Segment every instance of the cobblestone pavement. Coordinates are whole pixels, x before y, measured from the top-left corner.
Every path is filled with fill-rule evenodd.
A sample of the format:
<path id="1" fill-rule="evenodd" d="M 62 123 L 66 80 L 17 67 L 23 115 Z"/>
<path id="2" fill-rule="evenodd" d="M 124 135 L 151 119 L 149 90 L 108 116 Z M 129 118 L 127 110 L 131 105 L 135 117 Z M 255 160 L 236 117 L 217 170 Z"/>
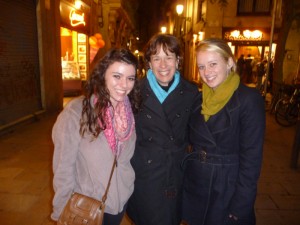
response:
<path id="1" fill-rule="evenodd" d="M 53 150 L 53 145 L 51 139 L 51 129 L 57 115 L 42 115 L 37 121 L 11 129 L 8 133 L 0 136 L 0 225 L 44 225 L 55 224 L 50 220 L 51 206 L 51 201 L 53 196 L 52 183 L 52 171 L 51 167 Z M 256 203 L 257 225 L 300 225 L 300 169 L 290 169 L 290 163 L 291 151 L 295 133 L 295 127 L 287 128 L 283 128 L 276 124 L 273 116 L 267 113 L 267 130 L 265 140 L 264 158 L 262 171 L 258 187 L 258 194 Z M 130 223 L 125 217 L 121 225 L 129 225 Z"/>

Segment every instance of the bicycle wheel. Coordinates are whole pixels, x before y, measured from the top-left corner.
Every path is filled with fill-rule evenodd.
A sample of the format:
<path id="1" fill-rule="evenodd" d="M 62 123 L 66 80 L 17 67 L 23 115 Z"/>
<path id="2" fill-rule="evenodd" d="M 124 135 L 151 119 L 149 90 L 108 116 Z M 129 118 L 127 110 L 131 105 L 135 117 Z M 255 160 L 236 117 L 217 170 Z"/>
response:
<path id="1" fill-rule="evenodd" d="M 296 124 L 297 118 L 298 113 L 295 113 L 297 109 L 297 105 L 294 104 L 294 105 L 290 103 L 288 98 L 281 98 L 277 103 L 275 107 L 275 119 L 276 121 L 279 125 L 287 127 Z"/>
<path id="2" fill-rule="evenodd" d="M 298 117 L 300 108 L 300 105 L 296 103 L 292 103 L 294 104 L 289 104 L 288 111 L 287 115 L 286 113 L 286 118 L 289 122 L 291 125 L 295 125 L 297 122 Z"/>
<path id="3" fill-rule="evenodd" d="M 270 114 L 274 114 L 275 112 L 275 108 L 277 103 L 284 95 L 284 86 L 281 85 L 279 88 L 274 94 L 271 101 L 269 108 L 269 112 Z"/>
<path id="4" fill-rule="evenodd" d="M 270 104 L 269 109 L 269 113 L 272 114 L 275 112 L 275 107 L 279 99 L 279 95 L 281 94 L 277 93 L 273 96 L 273 97 Z"/>

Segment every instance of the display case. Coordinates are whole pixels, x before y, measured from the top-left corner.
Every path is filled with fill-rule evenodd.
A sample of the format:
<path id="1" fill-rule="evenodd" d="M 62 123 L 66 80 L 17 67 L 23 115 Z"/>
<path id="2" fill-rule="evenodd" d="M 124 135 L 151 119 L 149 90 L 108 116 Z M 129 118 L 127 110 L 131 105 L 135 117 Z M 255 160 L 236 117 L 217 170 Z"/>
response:
<path id="1" fill-rule="evenodd" d="M 79 66 L 77 62 L 71 61 L 62 61 L 62 70 L 63 86 L 64 96 L 76 96 L 81 94 L 82 87 L 82 83 L 80 73 Z"/>
<path id="2" fill-rule="evenodd" d="M 62 76 L 63 80 L 74 79 L 80 79 L 80 77 L 79 66 L 77 62 L 71 61 L 62 61 Z"/>

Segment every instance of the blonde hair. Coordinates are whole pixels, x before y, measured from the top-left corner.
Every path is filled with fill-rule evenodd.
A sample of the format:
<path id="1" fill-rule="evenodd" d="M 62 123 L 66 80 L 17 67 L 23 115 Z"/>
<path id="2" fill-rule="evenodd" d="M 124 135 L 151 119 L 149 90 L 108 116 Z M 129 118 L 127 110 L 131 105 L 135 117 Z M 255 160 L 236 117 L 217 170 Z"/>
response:
<path id="1" fill-rule="evenodd" d="M 196 49 L 196 53 L 200 52 L 201 51 L 205 51 L 216 52 L 220 54 L 227 63 L 231 57 L 233 64 L 231 68 L 231 71 L 235 72 L 236 70 L 236 61 L 234 56 L 232 52 L 230 47 L 228 46 L 227 42 L 221 39 L 213 38 L 209 38 L 211 39 L 206 39 L 202 41 L 197 45 Z"/>

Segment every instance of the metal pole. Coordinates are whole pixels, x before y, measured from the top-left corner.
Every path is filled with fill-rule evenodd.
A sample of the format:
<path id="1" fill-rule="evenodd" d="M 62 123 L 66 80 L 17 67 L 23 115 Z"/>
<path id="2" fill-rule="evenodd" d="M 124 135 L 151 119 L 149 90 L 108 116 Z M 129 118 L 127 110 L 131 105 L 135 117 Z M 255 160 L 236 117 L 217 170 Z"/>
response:
<path id="1" fill-rule="evenodd" d="M 269 46 L 268 60 L 267 64 L 266 75 L 264 86 L 264 91 L 263 95 L 264 97 L 266 96 L 268 83 L 269 77 L 269 70 L 271 57 L 272 49 L 273 38 L 274 30 L 275 21 L 276 13 L 277 0 L 274 0 L 273 10 L 272 15 L 272 21 L 271 30 Z"/>
<path id="2" fill-rule="evenodd" d="M 298 79 L 300 66 L 299 63 L 300 65 L 300 43 L 298 46 L 298 62 L 296 75 L 295 80 L 296 84 L 298 82 L 299 78 Z"/>
<path id="3" fill-rule="evenodd" d="M 298 161 L 300 150 L 300 116 L 299 116 L 297 121 L 296 130 L 293 146 L 292 151 L 290 164 L 291 166 L 291 168 L 296 169 L 297 167 Z"/>

